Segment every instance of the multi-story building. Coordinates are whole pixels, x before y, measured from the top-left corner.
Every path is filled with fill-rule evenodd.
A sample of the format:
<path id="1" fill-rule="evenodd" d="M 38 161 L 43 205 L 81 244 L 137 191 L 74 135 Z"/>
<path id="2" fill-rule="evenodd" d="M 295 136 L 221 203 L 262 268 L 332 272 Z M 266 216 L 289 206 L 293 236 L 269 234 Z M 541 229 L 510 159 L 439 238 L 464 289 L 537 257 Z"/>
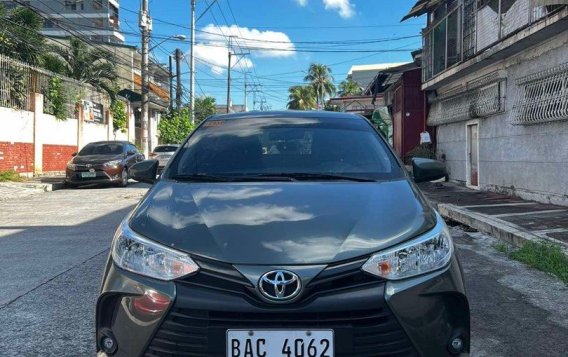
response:
<path id="1" fill-rule="evenodd" d="M 477 189 L 498 191 L 540 201 L 568 205 L 568 8 L 566 0 L 420 0 L 403 19 L 427 14 L 427 25 L 423 30 L 422 89 L 426 91 L 429 105 L 428 125 L 436 127 L 437 155 L 447 163 L 450 179 Z"/>
<path id="2" fill-rule="evenodd" d="M 0 3 L 7 7 L 12 7 L 24 4 L 36 10 L 46 18 L 42 32 L 46 36 L 67 36 L 71 33 L 94 41 L 116 43 L 120 43 L 124 42 L 125 38 L 120 32 L 119 9 L 119 0 L 29 0 L 16 2 L 12 0 L 0 0 Z"/>

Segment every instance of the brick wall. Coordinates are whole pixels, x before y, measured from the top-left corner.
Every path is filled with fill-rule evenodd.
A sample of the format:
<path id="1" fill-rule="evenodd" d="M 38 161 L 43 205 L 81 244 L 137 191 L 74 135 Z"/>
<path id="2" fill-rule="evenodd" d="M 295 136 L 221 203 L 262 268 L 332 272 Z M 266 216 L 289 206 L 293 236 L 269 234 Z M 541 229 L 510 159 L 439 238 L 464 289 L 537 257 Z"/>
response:
<path id="1" fill-rule="evenodd" d="M 61 145 L 55 145 L 43 144 L 43 159 L 42 168 L 44 172 L 55 171 L 65 171 L 67 162 L 71 159 L 73 153 L 77 152 L 77 146 Z"/>
<path id="2" fill-rule="evenodd" d="M 34 148 L 32 143 L 23 143 L 17 142 L 13 143 L 7 142 L 0 142 L 0 171 L 11 170 L 15 170 L 20 173 L 33 172 L 34 170 L 33 164 L 34 156 Z"/>

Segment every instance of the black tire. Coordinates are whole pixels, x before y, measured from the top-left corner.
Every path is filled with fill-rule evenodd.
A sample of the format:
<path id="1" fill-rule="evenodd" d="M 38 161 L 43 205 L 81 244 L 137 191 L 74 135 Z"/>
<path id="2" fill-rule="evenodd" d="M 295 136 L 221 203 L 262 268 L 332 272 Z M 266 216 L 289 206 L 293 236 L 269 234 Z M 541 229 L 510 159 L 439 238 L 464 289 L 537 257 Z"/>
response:
<path id="1" fill-rule="evenodd" d="M 127 187 L 128 185 L 128 178 L 129 180 L 128 169 L 125 167 L 124 167 L 121 173 L 121 179 L 119 182 L 119 187 Z"/>

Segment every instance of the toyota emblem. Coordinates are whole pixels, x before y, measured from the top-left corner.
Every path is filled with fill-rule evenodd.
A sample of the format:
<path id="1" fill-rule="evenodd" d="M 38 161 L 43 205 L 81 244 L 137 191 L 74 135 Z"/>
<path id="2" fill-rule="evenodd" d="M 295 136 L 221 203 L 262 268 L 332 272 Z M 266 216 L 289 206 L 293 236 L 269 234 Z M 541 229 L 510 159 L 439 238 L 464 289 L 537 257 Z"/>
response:
<path id="1" fill-rule="evenodd" d="M 282 302 L 290 300 L 296 297 L 301 292 L 301 281 L 296 274 L 286 270 L 274 270 L 265 273 L 260 277 L 258 285 L 259 290 L 264 297 L 275 302 Z"/>

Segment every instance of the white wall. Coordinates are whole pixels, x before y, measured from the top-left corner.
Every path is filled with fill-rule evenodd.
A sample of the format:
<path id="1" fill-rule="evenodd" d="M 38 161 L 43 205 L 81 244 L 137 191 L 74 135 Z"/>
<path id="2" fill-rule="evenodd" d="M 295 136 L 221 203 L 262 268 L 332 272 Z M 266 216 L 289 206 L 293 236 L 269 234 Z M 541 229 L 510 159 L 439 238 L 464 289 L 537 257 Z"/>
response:
<path id="1" fill-rule="evenodd" d="M 33 143 L 33 127 L 34 113 L 32 112 L 16 110 L 8 108 L 0 107 L 0 142 L 6 142 L 15 143 L 13 142 L 29 143 Z"/>
<path id="2" fill-rule="evenodd" d="M 568 36 L 561 34 L 548 42 L 534 47 L 483 70 L 459 80 L 466 82 L 487 72 L 498 70 L 505 70 L 507 74 L 505 101 L 505 112 L 500 114 L 479 119 L 479 182 L 481 189 L 502 192 L 533 200 L 564 205 L 568 205 L 568 120 L 530 125 L 512 125 L 509 119 L 512 109 L 516 87 L 515 79 L 553 67 L 568 61 Z M 466 182 L 466 121 L 437 126 L 437 146 L 438 156 L 445 155 L 451 179 Z M 446 87 L 456 86 L 456 81 Z"/>
<path id="3" fill-rule="evenodd" d="M 77 146 L 77 126 L 78 122 L 77 119 L 58 120 L 58 119 L 51 115 L 43 114 L 40 118 L 38 125 L 40 125 L 40 129 L 38 132 L 38 140 L 45 144 L 60 145 Z"/>
<path id="4" fill-rule="evenodd" d="M 85 122 L 87 123 L 83 123 L 83 136 L 82 147 L 89 143 L 99 141 L 104 141 L 109 140 L 108 126 L 107 125 L 91 123 Z M 110 139 L 113 140 L 112 136 Z"/>

